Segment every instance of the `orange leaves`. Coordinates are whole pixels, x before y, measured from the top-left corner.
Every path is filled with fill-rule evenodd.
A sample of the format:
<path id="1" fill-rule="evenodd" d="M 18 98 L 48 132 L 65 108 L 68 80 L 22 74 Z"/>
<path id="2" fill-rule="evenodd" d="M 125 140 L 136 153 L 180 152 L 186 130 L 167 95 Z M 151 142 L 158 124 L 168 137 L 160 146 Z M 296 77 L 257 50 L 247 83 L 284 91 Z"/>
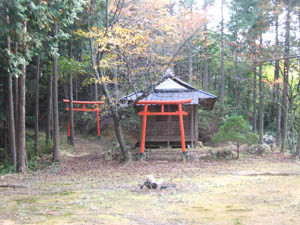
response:
<path id="1" fill-rule="evenodd" d="M 40 3 L 43 4 L 48 5 L 48 4 L 47 0 L 40 0 Z"/>
<path id="2" fill-rule="evenodd" d="M 172 59 L 172 55 L 180 45 L 204 24 L 204 18 L 199 12 L 191 12 L 179 4 L 177 4 L 170 0 L 144 0 L 140 1 L 130 0 L 124 0 L 124 7 L 120 12 L 117 22 L 110 27 L 99 29 L 93 27 L 88 33 L 81 30 L 76 31 L 78 35 L 94 39 L 95 50 L 105 53 L 103 58 L 100 64 L 101 68 L 112 68 L 117 65 L 119 67 L 128 67 L 131 73 L 140 73 L 134 69 L 141 69 L 144 64 L 155 65 L 166 65 Z M 110 14 L 114 16 L 114 11 L 119 10 L 118 0 L 111 0 L 109 6 Z"/>
<path id="3" fill-rule="evenodd" d="M 276 79 L 275 81 L 271 81 L 266 79 L 261 80 L 270 87 L 272 87 L 276 85 L 279 85 L 283 83 L 283 79 L 281 78 Z"/>
<path id="4" fill-rule="evenodd" d="M 180 20 L 179 18 L 179 30 L 181 31 L 184 38 L 188 38 L 195 30 L 199 29 L 199 27 L 203 26 L 205 22 L 205 17 L 201 14 L 198 12 L 191 12 L 186 9 L 182 9 L 182 15 Z"/>

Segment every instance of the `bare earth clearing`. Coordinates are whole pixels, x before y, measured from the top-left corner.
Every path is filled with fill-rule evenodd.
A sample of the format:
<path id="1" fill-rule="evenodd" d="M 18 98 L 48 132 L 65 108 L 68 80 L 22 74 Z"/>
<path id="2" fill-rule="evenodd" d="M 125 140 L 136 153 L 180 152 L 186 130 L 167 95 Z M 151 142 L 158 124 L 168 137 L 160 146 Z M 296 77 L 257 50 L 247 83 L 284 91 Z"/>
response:
<path id="1" fill-rule="evenodd" d="M 218 225 L 229 224 L 270 224 L 274 225 L 293 224 L 300 224 L 300 163 L 286 155 L 275 153 L 262 156 L 255 156 L 243 154 L 240 160 L 207 160 L 180 162 L 155 161 L 135 162 L 125 165 L 121 165 L 116 161 L 105 161 L 100 153 L 107 150 L 105 141 L 89 140 L 76 138 L 76 149 L 65 149 L 62 153 L 62 161 L 60 165 L 54 165 L 42 171 L 20 175 L 9 175 L 1 178 L 0 184 L 20 184 L 26 187 L 9 188 L 5 187 L 0 188 L 0 224 L 152 224 L 214 224 Z M 153 174 L 156 178 L 165 180 L 169 183 L 177 186 L 162 190 L 154 190 L 140 189 L 138 184 L 142 183 L 147 174 Z"/>

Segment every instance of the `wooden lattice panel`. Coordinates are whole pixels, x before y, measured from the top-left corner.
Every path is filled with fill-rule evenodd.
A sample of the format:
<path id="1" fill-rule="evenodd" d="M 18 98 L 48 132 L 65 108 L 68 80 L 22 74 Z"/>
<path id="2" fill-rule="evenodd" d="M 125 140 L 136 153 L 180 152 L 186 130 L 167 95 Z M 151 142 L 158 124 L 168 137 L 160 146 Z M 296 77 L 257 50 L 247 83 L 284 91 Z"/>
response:
<path id="1" fill-rule="evenodd" d="M 150 116 L 147 121 L 146 134 L 146 141 L 175 141 L 180 140 L 180 133 L 179 116 Z M 188 115 L 183 117 L 185 136 L 187 140 L 191 140 L 191 130 L 192 132 L 191 125 L 192 114 L 193 106 L 184 106 L 183 109 L 184 111 L 188 112 Z M 178 111 L 178 105 L 168 105 L 164 108 L 166 112 L 174 112 Z M 161 112 L 161 105 L 150 105 L 148 110 L 151 112 Z"/>

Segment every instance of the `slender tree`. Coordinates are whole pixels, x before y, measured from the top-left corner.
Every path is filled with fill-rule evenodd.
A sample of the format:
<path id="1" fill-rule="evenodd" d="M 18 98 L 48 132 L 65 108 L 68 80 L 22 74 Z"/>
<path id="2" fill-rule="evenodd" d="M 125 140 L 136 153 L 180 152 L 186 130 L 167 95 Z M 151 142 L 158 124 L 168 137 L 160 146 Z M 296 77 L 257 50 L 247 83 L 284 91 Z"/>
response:
<path id="1" fill-rule="evenodd" d="M 58 57 L 57 53 L 54 53 L 53 60 L 53 107 L 53 162 L 58 162 L 59 160 L 59 120 L 58 101 L 58 69 L 57 65 Z M 53 31 L 53 35 L 54 39 L 56 39 L 58 34 L 58 24 L 56 23 L 54 23 Z"/>
<path id="2" fill-rule="evenodd" d="M 277 144 L 280 144 L 281 134 L 281 102 L 280 83 L 277 81 L 279 81 L 280 73 L 280 62 L 279 60 L 275 60 L 274 76 L 275 86 L 275 92 L 276 112 L 276 136 Z M 278 13 L 275 13 L 275 40 L 276 56 L 279 55 L 279 48 L 280 50 L 279 41 L 279 17 Z M 275 3 L 275 11 L 277 11 L 278 6 L 279 2 L 280 1 L 276 0 Z"/>
<path id="3" fill-rule="evenodd" d="M 263 86 L 262 75 L 263 77 L 262 70 L 262 64 L 260 64 L 259 67 L 259 144 L 261 144 L 263 143 L 264 125 L 264 117 L 263 100 Z M 260 34 L 260 50 L 262 50 L 262 45 L 263 41 L 262 34 Z"/>
<path id="4" fill-rule="evenodd" d="M 300 116 L 298 119 L 298 136 L 296 150 L 294 154 L 295 158 L 297 156 L 299 156 L 300 152 Z M 297 15 L 298 17 L 298 27 L 300 33 L 300 9 Z M 299 57 L 298 62 L 299 77 L 300 79 L 300 59 Z M 299 37 L 298 44 L 298 52 L 300 56 L 300 39 Z M 299 85 L 300 87 L 300 80 L 299 78 L 299 82 L 298 87 Z M 299 87 L 298 88 L 299 91 Z"/>
<path id="5" fill-rule="evenodd" d="M 15 133 L 15 129 L 14 110 L 13 89 L 12 84 L 12 78 L 11 74 L 8 74 L 8 82 L 7 80 L 8 88 L 8 116 L 9 120 L 8 123 L 9 135 L 8 133 L 9 138 L 9 142 L 10 150 L 12 158 L 12 163 L 15 167 L 17 164 L 16 144 Z M 9 32 L 7 32 L 6 39 L 6 47 L 8 52 L 11 52 L 11 41 Z M 5 11 L 6 9 L 6 21 L 8 27 L 9 25 L 9 10 L 6 6 Z M 9 56 L 7 56 L 7 66 L 9 63 Z"/>
<path id="6" fill-rule="evenodd" d="M 221 5 L 221 111 L 224 107 L 224 95 L 225 95 L 224 91 L 225 79 L 224 62 L 224 8 L 225 0 L 222 0 Z"/>
<path id="7" fill-rule="evenodd" d="M 18 80 L 19 80 L 17 76 L 14 76 L 13 79 L 13 84 L 14 94 L 13 92 L 14 100 L 14 115 L 15 125 L 15 129 L 18 129 L 18 118 L 19 112 L 18 114 L 19 107 L 18 103 L 19 101 Z M 14 50 L 14 54 L 16 58 L 18 55 L 18 40 L 16 40 L 15 43 Z M 16 132 L 16 140 L 18 139 L 18 132 Z M 17 147 L 18 149 L 17 143 L 16 141 L 16 149 Z"/>
<path id="8" fill-rule="evenodd" d="M 207 47 L 208 37 L 207 22 L 206 20 L 204 27 L 204 40 L 203 44 L 204 52 L 204 66 L 203 83 L 203 90 L 207 91 L 209 89 L 208 84 L 209 86 L 208 81 L 209 77 L 208 72 L 208 45 Z M 207 12 L 208 4 L 207 0 L 204 3 L 204 15 L 207 20 Z"/>
<path id="9" fill-rule="evenodd" d="M 53 108 L 53 96 L 52 92 L 53 88 L 52 89 L 53 83 L 53 77 L 50 75 L 48 79 L 48 83 L 47 100 L 47 107 L 48 111 L 47 115 L 46 130 L 46 144 L 49 145 L 50 143 L 50 139 L 52 136 L 52 130 Z"/>
<path id="10" fill-rule="evenodd" d="M 70 132 L 69 143 L 72 145 L 74 145 L 74 121 L 73 104 L 73 76 L 72 72 L 70 72 L 69 77 L 69 90 L 70 102 L 69 106 L 70 110 L 69 112 L 70 128 Z M 69 43 L 69 57 L 71 60 L 72 56 L 72 41 L 70 38 Z"/>
<path id="11" fill-rule="evenodd" d="M 282 129 L 282 136 L 281 147 L 280 151 L 283 153 L 285 151 L 286 145 L 287 130 L 288 116 L 288 92 L 289 72 L 289 68 L 290 64 L 289 60 L 290 48 L 290 25 L 292 0 L 288 0 L 286 1 L 287 11 L 285 25 L 285 35 L 284 56 L 285 56 L 284 63 L 283 84 L 283 108 Z"/>
<path id="12" fill-rule="evenodd" d="M 253 71 L 253 121 L 252 130 L 255 134 L 256 131 L 257 123 L 257 102 L 256 104 L 257 98 L 257 68 L 255 63 L 254 62 Z"/>
<path id="13" fill-rule="evenodd" d="M 39 142 L 38 138 L 39 130 L 39 86 L 40 68 L 40 56 L 39 53 L 36 57 L 36 64 L 37 68 L 36 70 L 35 87 L 35 122 L 34 137 L 34 144 L 35 154 L 38 155 L 39 153 L 38 146 Z"/>
<path id="14" fill-rule="evenodd" d="M 19 95 L 18 100 L 19 98 L 18 105 L 18 132 L 19 134 L 17 138 L 18 155 L 17 166 L 17 171 L 20 172 L 24 172 L 26 168 L 26 158 L 25 137 L 25 90 L 26 66 L 25 61 L 21 66 L 21 74 L 18 79 L 18 85 L 19 85 L 18 89 Z M 25 57 L 26 53 L 25 54 L 26 48 L 27 23 L 26 18 L 23 22 L 22 44 L 22 48 L 24 57 Z"/>

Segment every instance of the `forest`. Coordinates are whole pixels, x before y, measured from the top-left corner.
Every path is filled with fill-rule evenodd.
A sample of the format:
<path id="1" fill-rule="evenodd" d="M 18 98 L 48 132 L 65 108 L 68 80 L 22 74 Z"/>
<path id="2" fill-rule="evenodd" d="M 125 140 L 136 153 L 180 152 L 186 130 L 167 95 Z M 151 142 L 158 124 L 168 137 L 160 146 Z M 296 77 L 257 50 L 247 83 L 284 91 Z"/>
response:
<path id="1" fill-rule="evenodd" d="M 227 224 L 299 224 L 300 206 L 300 166 L 300 0 L 0 0 L 0 155 L 0 224 Z M 165 131 L 180 134 L 177 147 L 167 145 L 151 147 L 147 141 L 152 123 L 162 121 L 169 125 L 157 128 L 150 138 L 159 139 Z M 144 101 L 150 93 L 159 95 L 158 89 L 169 88 L 168 85 L 181 90 L 186 89 L 210 99 L 194 104 L 185 92 L 169 94 L 169 101 Z M 157 116 L 155 120 L 146 120 L 149 115 Z M 191 132 L 194 139 L 187 140 Z M 152 111 L 159 104 L 159 111 Z"/>
<path id="2" fill-rule="evenodd" d="M 257 133 L 261 145 L 265 134 L 272 135 L 281 153 L 288 152 L 297 157 L 300 151 L 300 119 L 299 115 L 300 61 L 300 4 L 295 0 L 231 1 L 197 0 L 164 1 L 88 0 L 67 1 L 27 0 L 4 1 L 1 4 L 1 40 L 0 113 L 1 127 L 0 154 L 1 168 L 12 166 L 19 172 L 25 172 L 28 162 L 41 155 L 43 150 L 51 153 L 53 162 L 59 162 L 59 148 L 60 128 L 65 126 L 66 115 L 61 99 L 94 101 L 101 100 L 105 102 L 101 118 L 113 117 L 116 137 L 125 160 L 130 159 L 121 128 L 132 111 L 135 102 L 125 108 L 120 102 L 120 96 L 142 89 L 149 92 L 154 82 L 171 67 L 177 77 L 198 88 L 213 93 L 219 97 L 213 113 L 199 113 L 204 123 L 212 119 L 212 114 L 218 126 L 222 125 L 225 119 L 233 115 L 241 115 L 250 125 L 253 133 Z M 84 114 L 76 115 L 70 110 L 70 119 L 71 132 L 69 143 L 74 145 L 74 131 L 81 129 L 96 118 Z M 43 130 L 45 138 L 38 138 Z M 25 133 L 29 130 L 33 131 L 31 136 Z"/>

